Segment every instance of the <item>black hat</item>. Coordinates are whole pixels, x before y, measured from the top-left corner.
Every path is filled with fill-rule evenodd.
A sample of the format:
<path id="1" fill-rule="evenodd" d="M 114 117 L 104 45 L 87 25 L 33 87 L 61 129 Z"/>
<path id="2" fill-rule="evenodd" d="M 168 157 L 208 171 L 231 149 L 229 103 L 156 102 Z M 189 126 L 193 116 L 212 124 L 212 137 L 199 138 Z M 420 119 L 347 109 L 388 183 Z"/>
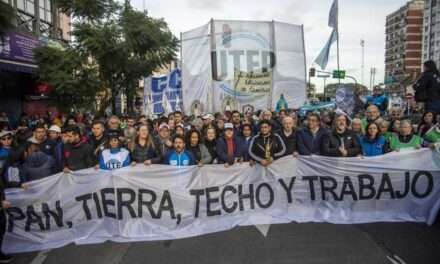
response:
<path id="1" fill-rule="evenodd" d="M 121 135 L 119 131 L 117 130 L 109 130 L 107 133 L 107 137 L 110 139 L 117 138 L 118 140 Z"/>

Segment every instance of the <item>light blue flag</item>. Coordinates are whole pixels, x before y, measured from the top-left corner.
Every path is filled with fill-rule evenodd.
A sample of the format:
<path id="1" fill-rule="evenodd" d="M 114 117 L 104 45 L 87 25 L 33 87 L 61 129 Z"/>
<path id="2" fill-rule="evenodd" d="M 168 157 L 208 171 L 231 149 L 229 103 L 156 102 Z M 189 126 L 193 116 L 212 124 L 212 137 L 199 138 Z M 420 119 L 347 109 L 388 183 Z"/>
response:
<path id="1" fill-rule="evenodd" d="M 331 7 L 329 15 L 328 26 L 333 28 L 336 29 L 337 29 L 338 25 L 338 0 L 334 0 L 334 1 Z"/>
<path id="2" fill-rule="evenodd" d="M 315 63 L 318 64 L 321 68 L 323 70 L 325 69 L 328 63 L 328 61 L 330 50 L 332 43 L 336 41 L 337 39 L 337 34 L 335 28 L 332 32 L 330 37 L 328 41 L 324 47 L 321 51 L 317 58 L 315 59 Z"/>

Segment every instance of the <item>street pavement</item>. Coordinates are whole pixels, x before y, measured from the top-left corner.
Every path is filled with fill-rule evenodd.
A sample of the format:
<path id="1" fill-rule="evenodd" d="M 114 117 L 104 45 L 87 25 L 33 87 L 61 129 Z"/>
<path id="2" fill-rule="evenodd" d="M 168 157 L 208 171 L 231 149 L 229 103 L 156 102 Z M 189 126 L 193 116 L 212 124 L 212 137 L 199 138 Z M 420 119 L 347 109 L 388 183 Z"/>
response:
<path id="1" fill-rule="evenodd" d="M 232 230 L 197 237 L 164 242 L 114 243 L 110 242 L 102 244 L 81 246 L 71 245 L 46 252 L 21 254 L 15 257 L 14 264 L 136 264 L 142 263 L 179 264 L 209 263 L 216 264 L 236 263 L 245 264 L 284 264 L 306 264 L 335 263 L 339 264 L 388 263 L 440 264 L 440 223 L 429 227 L 425 224 L 409 223 L 382 223 L 355 225 L 339 225 L 310 223 L 304 224 L 290 223 L 292 224 L 271 225 L 266 237 L 253 226 L 236 228 Z M 391 260 L 387 257 L 395 255 Z"/>

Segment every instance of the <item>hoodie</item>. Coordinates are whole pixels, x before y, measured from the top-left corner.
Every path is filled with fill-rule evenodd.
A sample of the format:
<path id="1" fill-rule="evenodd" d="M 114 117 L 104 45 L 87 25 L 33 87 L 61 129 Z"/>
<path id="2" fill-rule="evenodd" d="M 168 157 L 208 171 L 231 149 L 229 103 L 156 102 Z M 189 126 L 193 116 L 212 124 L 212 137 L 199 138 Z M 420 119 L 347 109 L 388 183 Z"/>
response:
<path id="1" fill-rule="evenodd" d="M 21 179 L 26 182 L 37 180 L 47 177 L 55 173 L 56 169 L 55 161 L 53 157 L 44 153 L 40 151 L 38 151 L 29 155 L 25 160 L 20 169 Z"/>

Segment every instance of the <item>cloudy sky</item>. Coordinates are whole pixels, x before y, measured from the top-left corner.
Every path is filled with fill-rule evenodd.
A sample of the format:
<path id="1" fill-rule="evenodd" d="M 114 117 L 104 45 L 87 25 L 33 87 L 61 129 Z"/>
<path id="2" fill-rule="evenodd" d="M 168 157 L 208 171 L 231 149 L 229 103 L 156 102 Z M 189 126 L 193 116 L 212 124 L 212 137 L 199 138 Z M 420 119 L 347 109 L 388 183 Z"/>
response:
<path id="1" fill-rule="evenodd" d="M 274 20 L 284 22 L 304 25 L 307 64 L 309 68 L 329 37 L 331 30 L 327 25 L 329 10 L 333 0 L 202 0 L 132 0 L 132 5 L 139 9 L 146 8 L 152 17 L 163 17 L 168 23 L 173 33 L 177 36 L 184 32 L 207 23 L 211 19 Z M 360 83 L 362 79 L 361 68 L 362 51 L 360 44 L 361 39 L 365 39 L 365 61 L 364 84 L 369 86 L 370 80 L 370 67 L 377 67 L 376 83 L 383 81 L 384 70 L 385 26 L 386 15 L 396 10 L 407 2 L 406 0 L 339 0 L 340 22 L 340 38 L 341 68 L 347 70 L 347 74 L 355 76 Z M 333 70 L 336 66 L 336 44 L 330 54 L 329 64 L 326 70 Z M 317 84 L 319 90 L 323 83 L 322 79 L 312 79 L 312 82 Z"/>

